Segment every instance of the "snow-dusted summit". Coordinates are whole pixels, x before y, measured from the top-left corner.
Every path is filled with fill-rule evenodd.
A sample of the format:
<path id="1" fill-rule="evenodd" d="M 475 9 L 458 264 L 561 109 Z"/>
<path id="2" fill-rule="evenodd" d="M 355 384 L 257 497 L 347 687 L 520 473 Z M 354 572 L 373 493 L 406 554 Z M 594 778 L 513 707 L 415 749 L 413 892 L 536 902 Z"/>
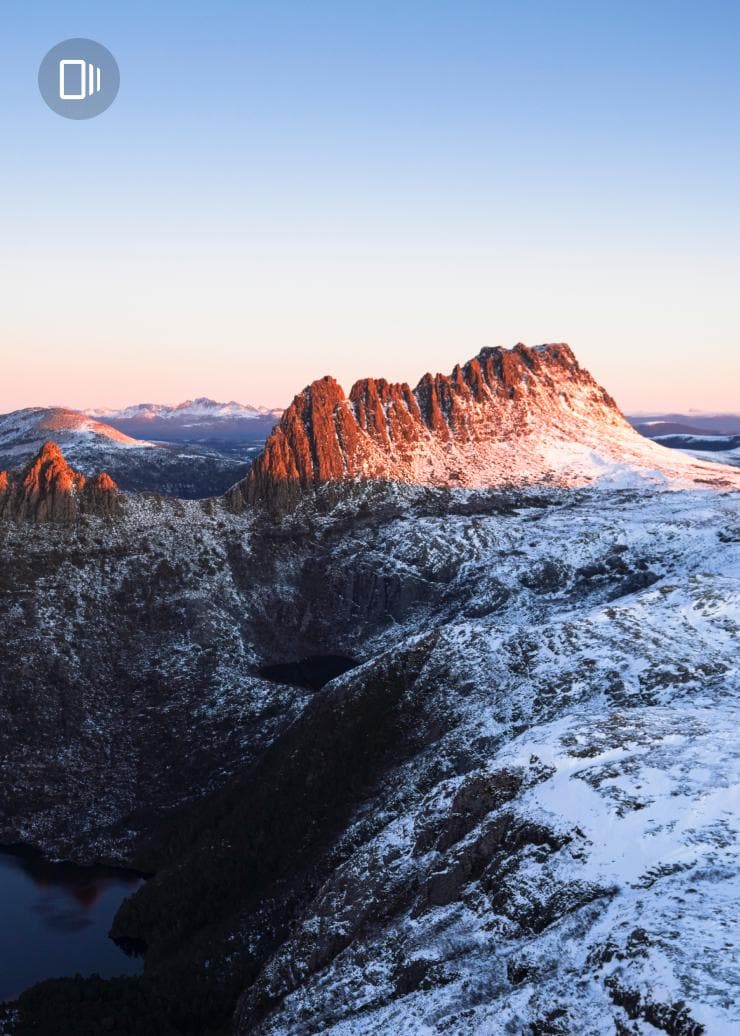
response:
<path id="1" fill-rule="evenodd" d="M 127 420 L 131 419 L 177 421 L 191 419 L 198 421 L 204 418 L 213 419 L 229 419 L 238 418 L 248 420 L 273 417 L 279 417 L 282 411 L 262 406 L 254 406 L 233 401 L 219 402 L 207 397 L 200 397 L 175 405 L 148 403 L 135 404 L 121 409 L 103 408 L 85 410 L 86 415 L 105 420 Z"/>
<path id="2" fill-rule="evenodd" d="M 530 348 L 520 343 L 512 349 L 488 348 L 447 376 L 426 374 L 415 388 L 371 378 L 356 382 L 348 396 L 331 376 L 314 382 L 296 397 L 268 439 L 263 454 L 255 461 L 240 492 L 249 501 L 294 499 L 307 487 L 329 482 L 370 479 L 430 486 L 479 488 L 540 483 L 579 487 L 595 480 L 634 484 L 634 475 L 686 485 L 711 483 L 728 486 L 738 484 L 737 475 L 720 466 L 707 465 L 670 451 L 641 436 L 631 427 L 609 394 L 580 365 L 566 344 L 548 344 Z"/>
<path id="3" fill-rule="evenodd" d="M 29 448 L 38 448 L 43 441 L 52 439 L 62 446 L 71 446 L 96 443 L 111 448 L 151 448 L 151 443 L 138 441 L 107 424 L 77 410 L 64 407 L 31 407 L 0 415 L 0 451 L 4 458 L 15 456 L 24 457 Z"/>

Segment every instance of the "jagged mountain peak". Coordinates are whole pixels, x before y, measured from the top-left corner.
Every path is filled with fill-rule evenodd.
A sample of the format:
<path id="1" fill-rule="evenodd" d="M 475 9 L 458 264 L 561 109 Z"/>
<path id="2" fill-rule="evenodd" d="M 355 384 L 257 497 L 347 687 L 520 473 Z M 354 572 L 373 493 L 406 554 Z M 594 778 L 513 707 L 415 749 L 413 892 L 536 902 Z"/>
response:
<path id="1" fill-rule="evenodd" d="M 22 486 L 30 492 L 41 494 L 49 492 L 73 493 L 85 487 L 85 476 L 71 468 L 58 445 L 52 441 L 46 441 L 42 445 L 37 455 L 27 466 L 23 474 Z"/>
<path id="2" fill-rule="evenodd" d="M 65 458 L 61 449 L 57 443 L 51 440 L 47 440 L 42 445 L 33 463 L 45 464 L 49 463 L 56 464 L 66 464 Z"/>
<path id="3" fill-rule="evenodd" d="M 719 475 L 645 440 L 631 428 L 613 399 L 579 363 L 567 343 L 550 343 L 531 348 L 521 343 L 511 349 L 488 347 L 447 375 L 426 373 L 414 388 L 377 377 L 358 380 L 347 395 L 333 376 L 319 378 L 297 395 L 270 436 L 246 479 L 229 497 L 237 507 L 241 501 L 286 503 L 303 489 L 323 482 L 369 479 L 445 487 L 480 487 L 544 482 L 578 486 L 606 476 L 623 478 L 627 471 L 692 480 L 731 479 L 726 470 Z"/>
<path id="4" fill-rule="evenodd" d="M 41 521 L 72 521 L 83 513 L 110 515 L 118 510 L 118 490 L 115 481 L 104 471 L 90 478 L 69 466 L 59 445 L 50 440 L 43 443 L 38 453 L 20 474 L 6 471 L 0 472 L 0 517 Z"/>

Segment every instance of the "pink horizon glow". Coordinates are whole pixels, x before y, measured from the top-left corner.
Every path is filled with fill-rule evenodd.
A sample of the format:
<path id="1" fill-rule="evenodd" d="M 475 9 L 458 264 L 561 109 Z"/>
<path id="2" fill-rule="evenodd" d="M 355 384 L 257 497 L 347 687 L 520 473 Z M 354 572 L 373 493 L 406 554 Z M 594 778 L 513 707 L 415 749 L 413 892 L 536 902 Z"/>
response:
<path id="1" fill-rule="evenodd" d="M 215 374 L 212 366 L 201 361 L 197 373 L 150 361 L 122 367 L 109 357 L 73 364 L 61 353 L 57 363 L 47 357 L 44 369 L 10 361 L 0 385 L 0 413 L 35 407 L 61 407 L 79 410 L 120 409 L 141 403 L 175 406 L 198 397 L 271 409 L 284 409 L 308 383 L 330 373 L 348 393 L 353 382 L 363 377 L 384 377 L 390 381 L 407 381 L 413 387 L 427 370 L 448 374 L 457 362 L 464 363 L 479 351 L 474 348 L 456 356 L 451 349 L 447 364 L 415 364 L 409 357 L 387 356 L 385 371 L 369 349 L 367 363 L 357 354 L 350 363 L 345 356 L 318 357 L 315 365 L 308 356 L 293 365 L 292 376 L 269 369 L 262 356 L 251 368 L 248 357 L 242 357 L 241 371 Z M 607 358 L 588 355 L 594 351 L 571 344 L 578 359 L 616 400 L 623 412 L 635 415 L 657 413 L 737 413 L 740 409 L 740 393 L 734 390 L 740 383 L 740 371 L 716 369 L 697 370 L 695 360 L 666 369 L 661 358 L 644 355 L 633 374 L 624 363 L 615 364 Z M 442 360 L 442 351 L 437 345 L 429 357 Z"/>

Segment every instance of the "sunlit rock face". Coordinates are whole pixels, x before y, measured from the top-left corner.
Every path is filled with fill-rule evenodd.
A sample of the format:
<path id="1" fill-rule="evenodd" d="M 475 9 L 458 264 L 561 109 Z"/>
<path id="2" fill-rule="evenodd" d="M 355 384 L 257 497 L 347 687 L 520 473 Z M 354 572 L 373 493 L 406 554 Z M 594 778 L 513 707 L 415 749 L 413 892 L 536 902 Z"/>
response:
<path id="1" fill-rule="evenodd" d="M 352 480 L 379 480 L 430 486 L 485 487 L 545 482 L 563 485 L 581 485 L 604 478 L 621 479 L 637 470 L 647 477 L 679 479 L 684 485 L 700 478 L 733 480 L 736 475 L 701 466 L 647 441 L 632 429 L 611 397 L 578 362 L 567 344 L 550 344 L 530 348 L 521 344 L 512 349 L 488 348 L 449 375 L 425 375 L 413 390 L 407 385 L 370 378 L 356 382 L 348 396 L 331 376 L 317 380 L 296 396 L 245 479 L 228 498 L 237 509 L 246 502 L 290 503 L 305 489 L 322 483 Z"/>
<path id="2" fill-rule="evenodd" d="M 119 496 L 116 484 L 106 473 L 100 473 L 90 478 L 75 470 L 67 463 L 59 447 L 50 441 L 44 444 L 38 454 L 19 475 L 4 471 L 0 473 L 0 517 L 21 520 L 61 522 L 71 522 L 84 513 L 110 517 L 118 512 Z"/>

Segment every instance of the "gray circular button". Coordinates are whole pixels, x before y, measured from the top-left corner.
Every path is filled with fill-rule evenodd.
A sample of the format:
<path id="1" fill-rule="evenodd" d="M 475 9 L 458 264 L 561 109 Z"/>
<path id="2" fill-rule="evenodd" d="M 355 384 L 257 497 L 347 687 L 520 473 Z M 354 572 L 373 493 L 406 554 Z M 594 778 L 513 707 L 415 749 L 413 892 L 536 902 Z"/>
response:
<path id="1" fill-rule="evenodd" d="M 59 43 L 46 54 L 40 65 L 38 77 L 39 89 L 47 105 L 58 114 L 71 119 L 87 119 L 95 117 L 107 109 L 115 99 L 119 89 L 120 77 L 118 66 L 112 54 L 104 46 L 90 39 L 74 38 Z"/>

